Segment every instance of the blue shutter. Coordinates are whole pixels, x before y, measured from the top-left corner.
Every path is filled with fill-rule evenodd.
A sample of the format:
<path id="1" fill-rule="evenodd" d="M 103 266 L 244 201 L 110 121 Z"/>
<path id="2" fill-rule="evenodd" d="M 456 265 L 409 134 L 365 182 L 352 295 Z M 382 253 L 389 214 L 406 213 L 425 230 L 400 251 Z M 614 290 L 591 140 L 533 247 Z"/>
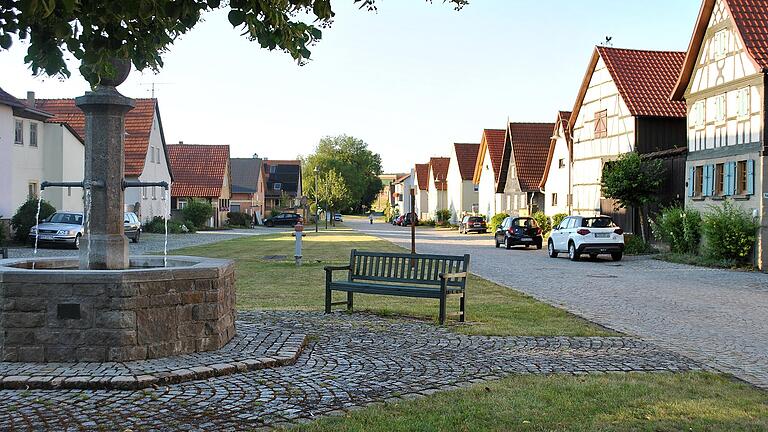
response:
<path id="1" fill-rule="evenodd" d="M 692 198 L 695 194 L 695 174 L 696 168 L 694 167 L 690 167 L 689 171 L 688 186 L 688 196 Z"/>
<path id="2" fill-rule="evenodd" d="M 746 191 L 747 195 L 754 195 L 754 178 L 755 160 L 747 160 L 747 180 Z"/>
<path id="3" fill-rule="evenodd" d="M 735 194 L 735 163 L 731 162 L 724 163 L 725 173 L 725 188 L 724 192 L 726 196 L 731 196 Z"/>
<path id="4" fill-rule="evenodd" d="M 702 196 L 712 196 L 712 184 L 713 186 L 712 177 L 712 171 L 713 165 L 705 165 L 703 175 L 703 191 Z"/>

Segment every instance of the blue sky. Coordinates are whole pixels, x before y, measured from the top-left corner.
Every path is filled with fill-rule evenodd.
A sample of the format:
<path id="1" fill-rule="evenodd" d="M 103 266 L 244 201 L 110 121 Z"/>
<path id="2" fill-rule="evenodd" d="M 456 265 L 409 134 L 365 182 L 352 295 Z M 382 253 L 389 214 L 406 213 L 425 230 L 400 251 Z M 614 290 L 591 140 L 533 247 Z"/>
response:
<path id="1" fill-rule="evenodd" d="M 503 128 L 507 120 L 553 122 L 558 109 L 571 110 L 593 48 L 611 34 L 615 47 L 668 50 L 686 50 L 701 0 L 555 0 L 547 1 L 501 0 L 475 0 L 459 13 L 437 0 L 432 4 L 418 0 L 378 0 L 379 13 L 358 10 L 350 0 L 334 0 L 336 15 L 334 26 L 324 31 L 323 40 L 313 49 L 312 62 L 300 68 L 286 53 L 264 51 L 238 34 L 227 21 L 225 11 L 207 14 L 203 23 L 179 40 L 165 57 L 166 66 L 159 74 L 134 72 L 119 90 L 129 97 L 149 97 L 149 84 L 155 81 L 167 143 L 231 144 L 232 157 L 247 157 L 255 153 L 271 159 L 283 159 L 309 153 L 322 136 L 346 133 L 364 139 L 383 159 L 385 171 L 407 171 L 413 163 L 426 161 L 430 156 L 448 156 L 452 142 L 479 142 L 482 128 Z M 40 97 L 75 97 L 88 89 L 73 67 L 73 78 L 63 81 L 53 78 L 33 78 L 23 59 L 26 47 L 18 43 L 8 52 L 0 52 L 0 87 L 21 98 L 31 89 Z"/>

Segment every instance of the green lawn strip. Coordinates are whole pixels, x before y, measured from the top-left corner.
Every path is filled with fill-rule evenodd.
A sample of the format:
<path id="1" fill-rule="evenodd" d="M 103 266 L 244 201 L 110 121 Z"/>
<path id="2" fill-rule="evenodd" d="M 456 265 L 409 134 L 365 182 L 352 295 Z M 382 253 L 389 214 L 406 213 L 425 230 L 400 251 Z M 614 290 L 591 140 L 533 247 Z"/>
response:
<path id="1" fill-rule="evenodd" d="M 289 233 L 240 238 L 178 250 L 174 254 L 236 259 L 237 303 L 240 310 L 274 309 L 279 310 L 324 310 L 324 265 L 347 265 L 351 248 L 384 252 L 403 252 L 403 249 L 389 242 L 347 229 L 339 228 L 317 234 L 310 232 L 303 242 L 303 266 L 297 269 L 293 262 L 294 239 Z M 461 324 L 449 319 L 450 327 L 457 332 L 474 335 L 575 336 L 604 336 L 617 334 L 560 309 L 547 305 L 519 292 L 472 275 L 468 283 L 467 308 L 468 323 Z M 355 294 L 355 311 L 367 310 L 380 315 L 399 315 L 437 321 L 438 300 Z M 453 298 L 448 303 L 449 314 L 458 312 L 458 298 Z M 281 254 L 285 259 L 277 261 L 264 258 Z M 345 293 L 335 293 L 334 301 L 344 300 Z"/>
<path id="2" fill-rule="evenodd" d="M 310 424 L 299 426 L 292 430 L 313 432 L 376 431 L 560 431 L 587 432 L 610 431 L 768 431 L 768 395 L 748 385 L 732 381 L 716 374 L 691 372 L 682 374 L 664 373 L 636 373 L 581 376 L 559 375 L 514 375 L 498 381 L 479 384 L 465 389 L 437 393 L 421 399 L 373 406 L 351 412 L 341 417 L 324 417 Z"/>
<path id="3" fill-rule="evenodd" d="M 654 255 L 653 258 L 658 260 L 681 264 L 712 268 L 719 268 L 744 271 L 754 271 L 754 267 L 750 264 L 740 263 L 733 260 L 718 259 L 710 258 L 706 256 L 689 254 L 684 254 L 667 252 Z"/>

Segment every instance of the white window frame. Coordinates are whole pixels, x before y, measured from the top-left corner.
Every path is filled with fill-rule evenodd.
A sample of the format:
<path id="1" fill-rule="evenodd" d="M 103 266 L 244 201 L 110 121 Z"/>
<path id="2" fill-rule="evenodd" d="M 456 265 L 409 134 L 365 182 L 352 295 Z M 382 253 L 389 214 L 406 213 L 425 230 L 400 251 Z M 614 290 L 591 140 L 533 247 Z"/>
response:
<path id="1" fill-rule="evenodd" d="M 38 182 L 34 181 L 29 181 L 28 184 L 28 192 L 29 196 L 35 198 L 39 197 L 39 186 Z"/>
<path id="2" fill-rule="evenodd" d="M 14 143 L 17 145 L 22 145 L 23 147 L 24 141 L 24 133 L 23 120 L 16 119 L 14 122 Z"/>
<path id="3" fill-rule="evenodd" d="M 150 146 L 150 162 L 154 163 L 155 161 L 155 148 L 152 146 Z"/>
<path id="4" fill-rule="evenodd" d="M 706 124 L 706 100 L 701 100 L 694 103 L 691 107 L 691 118 L 692 126 L 697 129 L 703 129 Z"/>
<path id="5" fill-rule="evenodd" d="M 712 50 L 713 60 L 722 60 L 727 56 L 728 52 L 728 39 L 729 33 L 727 29 L 723 29 L 715 33 L 712 40 L 713 45 Z"/>
<path id="6" fill-rule="evenodd" d="M 273 185 L 273 189 L 282 191 L 282 183 L 280 182 L 275 182 Z"/>
<path id="7" fill-rule="evenodd" d="M 35 122 L 31 122 L 30 125 L 30 135 L 29 146 L 37 148 L 38 146 L 38 138 L 39 140 L 38 131 L 39 131 L 38 124 Z"/>
<path id="8" fill-rule="evenodd" d="M 726 122 L 727 118 L 727 99 L 726 94 L 722 94 L 714 97 L 714 101 L 713 104 L 715 108 L 714 118 L 715 124 L 722 124 Z"/>
<path id="9" fill-rule="evenodd" d="M 185 198 L 181 198 L 177 200 L 177 208 L 178 210 L 182 210 L 186 207 L 187 203 L 187 201 Z"/>
<path id="10" fill-rule="evenodd" d="M 155 200 L 157 199 L 157 188 L 155 187 L 151 187 L 152 191 L 152 199 Z"/>
<path id="11" fill-rule="evenodd" d="M 751 113 L 751 104 L 750 102 L 751 90 L 750 86 L 737 90 L 736 95 L 736 101 L 737 115 L 739 119 L 743 119 L 749 117 Z"/>

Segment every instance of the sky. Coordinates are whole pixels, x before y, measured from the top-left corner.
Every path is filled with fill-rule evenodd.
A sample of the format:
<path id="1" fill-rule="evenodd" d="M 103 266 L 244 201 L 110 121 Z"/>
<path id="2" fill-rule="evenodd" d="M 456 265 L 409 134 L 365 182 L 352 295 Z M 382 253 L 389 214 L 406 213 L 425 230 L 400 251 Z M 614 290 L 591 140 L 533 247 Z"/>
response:
<path id="1" fill-rule="evenodd" d="M 479 142 L 484 128 L 505 128 L 506 121 L 554 122 L 558 110 L 571 110 L 594 47 L 611 35 L 613 46 L 623 48 L 685 51 L 689 42 L 701 0 L 546 0 L 473 0 L 460 12 L 438 0 L 378 0 L 378 13 L 357 9 L 351 0 L 334 0 L 335 19 L 332 27 L 323 31 L 323 38 L 312 50 L 311 62 L 301 67 L 286 53 L 261 49 L 257 43 L 248 41 L 227 22 L 226 11 L 209 12 L 198 26 L 178 40 L 164 57 L 165 66 L 159 73 L 134 71 L 118 91 L 129 97 L 150 97 L 154 81 L 167 143 L 230 144 L 232 157 L 249 157 L 254 154 L 271 159 L 291 159 L 311 153 L 321 137 L 345 134 L 363 139 L 373 151 L 381 154 L 385 172 L 404 172 L 434 156 L 450 156 L 452 142 Z M 72 63 L 73 78 L 34 77 L 23 59 L 27 47 L 17 41 L 10 51 L 0 51 L 0 87 L 21 99 L 31 89 L 38 98 L 77 97 L 89 88 Z"/>

